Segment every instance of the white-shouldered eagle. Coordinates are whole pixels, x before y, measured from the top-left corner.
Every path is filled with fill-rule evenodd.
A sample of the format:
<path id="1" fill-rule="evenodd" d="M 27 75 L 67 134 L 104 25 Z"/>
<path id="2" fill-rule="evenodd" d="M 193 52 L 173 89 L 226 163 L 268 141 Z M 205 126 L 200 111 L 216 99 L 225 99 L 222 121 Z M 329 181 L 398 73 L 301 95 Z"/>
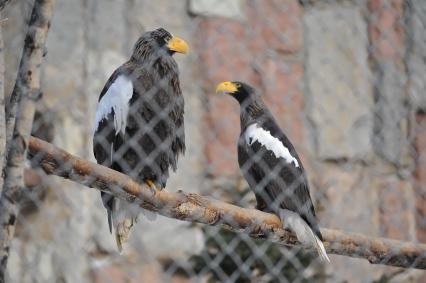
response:
<path id="1" fill-rule="evenodd" d="M 293 145 L 280 128 L 258 93 L 250 86 L 241 82 L 223 82 L 217 86 L 216 92 L 228 94 L 236 99 L 240 105 L 240 114 L 241 132 L 238 144 L 238 160 L 240 168 L 251 189 L 255 193 L 257 204 L 257 209 L 276 214 L 284 224 L 284 228 L 288 228 L 295 233 L 299 241 L 306 245 L 312 246 L 316 248 L 321 259 L 329 261 L 326 251 L 322 242 L 322 236 L 317 222 L 314 207 L 310 195 L 308 182 L 305 170 Z"/>
<path id="2" fill-rule="evenodd" d="M 145 32 L 137 41 L 130 59 L 115 70 L 106 83 L 99 97 L 94 125 L 93 147 L 95 157 L 98 163 L 128 175 L 138 182 L 147 184 L 152 188 L 164 189 L 169 175 L 169 169 L 176 170 L 178 157 L 185 153 L 184 114 L 184 101 L 180 86 L 178 66 L 172 55 L 176 52 L 185 54 L 188 50 L 188 44 L 178 37 L 174 37 L 162 27 L 153 31 Z M 124 243 L 128 240 L 129 234 L 140 209 L 135 209 L 127 202 L 113 197 L 109 194 L 102 192 L 102 201 L 108 213 L 108 220 L 110 232 L 114 226 L 118 249 L 121 251 Z"/>

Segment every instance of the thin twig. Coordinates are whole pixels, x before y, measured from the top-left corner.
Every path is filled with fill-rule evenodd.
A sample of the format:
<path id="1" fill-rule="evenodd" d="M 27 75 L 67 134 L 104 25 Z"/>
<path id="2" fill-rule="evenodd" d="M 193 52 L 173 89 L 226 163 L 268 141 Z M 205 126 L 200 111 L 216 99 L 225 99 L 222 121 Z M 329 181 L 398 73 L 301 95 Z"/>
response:
<path id="1" fill-rule="evenodd" d="M 202 223 L 212 225 L 222 225 L 231 230 L 250 234 L 253 238 L 264 238 L 281 244 L 293 246 L 299 244 L 293 234 L 282 229 L 282 224 L 277 216 L 252 209 L 243 208 L 213 199 L 195 194 L 187 194 L 180 191 L 175 193 L 164 190 L 156 191 L 135 182 L 129 177 L 116 171 L 74 156 L 44 141 L 31 137 L 29 141 L 29 152 L 32 157 L 33 163 L 39 164 L 46 173 L 57 175 L 96 189 L 108 192 L 119 198 L 138 204 L 144 208 L 168 217 L 186 221 Z M 367 259 L 370 263 L 413 268 L 426 269 L 426 245 L 399 241 L 382 238 L 369 237 L 364 235 L 329 229 L 321 229 L 325 242 L 325 247 L 329 253 Z"/>
<path id="2" fill-rule="evenodd" d="M 23 180 L 24 166 L 29 136 L 30 136 L 35 109 L 35 101 L 40 97 L 40 72 L 46 40 L 55 0 L 35 0 L 28 28 L 16 82 L 7 111 L 9 120 L 6 121 L 6 136 L 8 137 L 13 128 L 13 137 L 6 139 L 7 157 L 4 184 L 0 200 L 0 283 L 5 281 L 7 264 L 9 253 L 10 245 L 14 235 L 15 225 L 17 219 L 19 195 L 24 186 Z"/>

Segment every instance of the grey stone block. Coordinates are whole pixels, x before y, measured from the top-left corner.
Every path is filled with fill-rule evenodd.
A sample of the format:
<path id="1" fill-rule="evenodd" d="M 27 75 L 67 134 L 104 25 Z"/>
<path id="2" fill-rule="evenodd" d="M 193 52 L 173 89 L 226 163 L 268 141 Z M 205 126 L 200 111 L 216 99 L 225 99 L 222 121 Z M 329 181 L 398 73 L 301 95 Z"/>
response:
<path id="1" fill-rule="evenodd" d="M 410 50 L 408 53 L 408 62 L 409 85 L 408 89 L 410 96 L 412 105 L 418 110 L 426 111 L 426 49 L 426 1 L 420 0 L 411 0 L 410 3 L 408 21 L 409 19 L 408 32 L 408 37 L 410 41 Z"/>
<path id="2" fill-rule="evenodd" d="M 377 153 L 386 160 L 397 165 L 402 163 L 402 157 L 405 152 L 405 148 L 410 147 L 406 131 L 407 127 L 407 118 L 409 114 L 409 109 L 406 102 L 405 92 L 406 80 L 405 72 L 394 62 L 377 62 L 375 89 L 376 94 L 374 128 L 373 142 Z"/>
<path id="3" fill-rule="evenodd" d="M 242 10 L 242 5 L 241 0 L 189 0 L 189 12 L 196 15 L 207 16 L 213 16 L 230 18 L 235 19 L 240 19 L 238 20 L 244 19 L 244 14 Z"/>
<path id="4" fill-rule="evenodd" d="M 372 112 L 373 102 L 372 91 L 369 79 L 370 75 L 368 64 L 366 25 L 359 10 L 356 6 L 351 7 L 331 6 L 324 9 L 313 9 L 307 12 L 304 18 L 306 34 L 305 42 L 306 54 L 306 79 L 307 111 L 308 119 L 312 124 L 316 146 L 317 157 L 324 159 L 343 159 L 350 158 L 365 159 L 371 151 L 372 146 L 370 140 L 373 122 Z"/>

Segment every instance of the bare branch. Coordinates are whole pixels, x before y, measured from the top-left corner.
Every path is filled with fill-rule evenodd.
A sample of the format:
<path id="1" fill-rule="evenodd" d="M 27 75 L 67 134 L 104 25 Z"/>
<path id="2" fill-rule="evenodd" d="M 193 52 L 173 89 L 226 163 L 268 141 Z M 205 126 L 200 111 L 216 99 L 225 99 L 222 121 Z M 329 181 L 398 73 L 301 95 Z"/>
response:
<path id="1" fill-rule="evenodd" d="M 39 164 L 47 174 L 54 174 L 90 187 L 109 192 L 117 197 L 139 204 L 144 208 L 168 217 L 193 222 L 197 222 L 212 225 L 222 225 L 231 230 L 250 234 L 253 238 L 262 238 L 266 237 L 270 240 L 282 244 L 291 246 L 299 244 L 293 234 L 281 229 L 282 225 L 278 217 L 272 214 L 265 213 L 254 209 L 247 209 L 195 194 L 187 194 L 180 191 L 176 193 L 165 191 L 155 191 L 144 185 L 137 184 L 129 177 L 121 173 L 74 156 L 44 141 L 31 137 L 29 142 L 29 152 L 33 158 L 33 162 Z M 353 233 L 349 233 L 330 229 L 321 229 L 325 242 L 326 249 L 329 253 L 361 258 L 365 258 L 374 264 L 382 264 L 394 266 L 426 269 L 426 245 L 399 241 L 382 238 L 375 238 Z"/>
<path id="2" fill-rule="evenodd" d="M 30 135 L 35 109 L 35 102 L 40 95 L 40 69 L 45 47 L 46 40 L 55 0 L 35 0 L 29 24 L 22 55 L 16 83 L 13 91 L 8 109 L 6 135 L 7 137 L 6 144 L 8 152 L 7 157 L 4 184 L 2 194 L 0 200 L 0 283 L 5 280 L 6 269 L 9 252 L 10 243 L 13 238 L 18 209 L 16 204 L 19 199 L 19 194 L 24 186 L 23 181 L 24 165 L 28 141 Z M 10 136 L 13 128 L 13 138 Z"/>
<path id="3" fill-rule="evenodd" d="M 2 30 L 2 26 L 0 24 L 0 172 L 3 172 L 5 161 L 6 137 L 5 111 L 5 106 L 4 83 L 4 75 L 5 69 L 4 62 L 5 64 L 4 57 L 4 46 Z M 3 178 L 0 178 L 0 194 L 3 186 Z M 0 13 L 0 19 L 1 17 L 1 11 Z"/>
<path id="4" fill-rule="evenodd" d="M 0 11 L 2 11 L 6 6 L 7 5 L 12 1 L 10 0 L 0 0 Z"/>
<path id="5" fill-rule="evenodd" d="M 8 147 L 14 133 L 15 123 L 16 118 L 19 112 L 18 106 L 23 96 L 24 97 L 31 97 L 38 96 L 40 92 L 40 70 L 45 51 L 45 44 L 50 23 L 52 11 L 55 0 L 35 0 L 26 36 L 24 42 L 24 46 L 20 63 L 17 79 L 8 104 L 6 108 L 6 134 L 7 136 L 6 143 Z"/>

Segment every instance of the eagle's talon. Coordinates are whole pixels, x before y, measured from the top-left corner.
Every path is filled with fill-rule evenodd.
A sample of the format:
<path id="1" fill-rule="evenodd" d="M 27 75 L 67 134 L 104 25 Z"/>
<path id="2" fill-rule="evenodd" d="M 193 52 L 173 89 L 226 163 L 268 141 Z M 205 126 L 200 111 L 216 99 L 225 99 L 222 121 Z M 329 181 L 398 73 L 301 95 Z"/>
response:
<path id="1" fill-rule="evenodd" d="M 149 180 L 146 180 L 145 183 L 152 193 L 154 195 L 158 192 L 156 191 L 161 191 L 161 188 L 157 188 L 153 181 Z"/>

